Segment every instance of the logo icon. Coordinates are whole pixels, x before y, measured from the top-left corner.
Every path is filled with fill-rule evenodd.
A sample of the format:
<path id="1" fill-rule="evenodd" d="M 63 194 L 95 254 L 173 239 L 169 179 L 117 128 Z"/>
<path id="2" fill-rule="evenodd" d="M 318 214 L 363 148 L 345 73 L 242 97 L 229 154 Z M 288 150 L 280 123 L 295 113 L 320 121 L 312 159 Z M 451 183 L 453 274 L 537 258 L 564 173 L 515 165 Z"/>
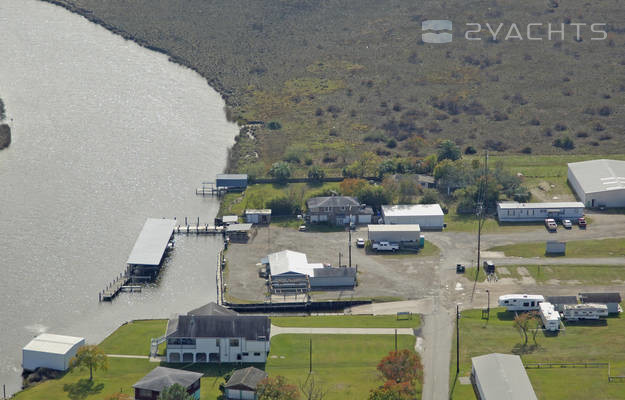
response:
<path id="1" fill-rule="evenodd" d="M 422 22 L 422 31 L 426 31 L 430 30 L 435 31 L 452 31 L 452 22 L 449 20 L 426 20 Z M 425 43 L 447 43 L 452 42 L 452 33 L 448 32 L 437 33 L 429 32 L 423 32 L 422 35 L 422 41 Z"/>

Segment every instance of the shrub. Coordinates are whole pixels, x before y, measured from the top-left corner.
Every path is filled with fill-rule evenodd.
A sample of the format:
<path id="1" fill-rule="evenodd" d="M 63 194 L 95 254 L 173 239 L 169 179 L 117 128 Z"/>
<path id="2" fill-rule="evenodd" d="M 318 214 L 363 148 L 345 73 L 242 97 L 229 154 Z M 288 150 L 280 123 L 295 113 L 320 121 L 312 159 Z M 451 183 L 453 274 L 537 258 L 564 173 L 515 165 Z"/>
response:
<path id="1" fill-rule="evenodd" d="M 559 123 L 557 123 L 554 127 L 555 130 L 558 131 L 563 131 L 568 129 L 566 125 Z"/>
<path id="2" fill-rule="evenodd" d="M 598 112 L 600 116 L 609 116 L 612 112 L 611 108 L 608 106 L 604 106 L 600 108 Z"/>
<path id="3" fill-rule="evenodd" d="M 584 132 L 579 132 L 575 135 L 579 138 L 585 138 L 589 136 L 588 133 Z"/>
<path id="4" fill-rule="evenodd" d="M 317 166 L 312 166 L 308 171 L 308 177 L 311 181 L 316 182 L 322 182 L 325 177 L 325 171 Z"/>
<path id="5" fill-rule="evenodd" d="M 561 148 L 565 150 L 571 150 L 575 148 L 575 146 L 573 140 L 568 137 L 565 137 L 561 139 L 560 138 L 556 139 L 553 143 L 553 146 Z"/>
<path id="6" fill-rule="evenodd" d="M 530 119 L 530 124 L 534 126 L 538 126 L 540 125 L 540 121 L 535 117 L 534 118 L 533 117 L 531 121 Z"/>
<path id="7" fill-rule="evenodd" d="M 464 154 L 467 155 L 476 154 L 477 152 L 477 150 L 472 146 L 467 146 L 464 151 Z"/>
<path id="8" fill-rule="evenodd" d="M 267 204 L 266 207 L 271 209 L 273 215 L 293 215 L 299 213 L 300 209 L 298 204 L 294 201 L 285 196 L 282 196 L 271 199 Z"/>
<path id="9" fill-rule="evenodd" d="M 391 138 L 391 139 L 387 141 L 386 146 L 389 148 L 393 148 L 397 147 L 397 143 L 396 140 Z"/>
<path id="10" fill-rule="evenodd" d="M 280 130 L 282 127 L 280 123 L 276 121 L 272 121 L 268 123 L 267 126 L 270 130 Z"/>
<path id="11" fill-rule="evenodd" d="M 288 163 L 284 162 L 285 161 L 281 161 L 273 164 L 269 171 L 269 175 L 273 177 L 280 183 L 286 183 L 288 179 L 291 175 L 291 171 Z"/>
<path id="12" fill-rule="evenodd" d="M 532 148 L 530 147 L 524 147 L 521 151 L 521 153 L 526 154 L 531 154 L 532 152 Z"/>

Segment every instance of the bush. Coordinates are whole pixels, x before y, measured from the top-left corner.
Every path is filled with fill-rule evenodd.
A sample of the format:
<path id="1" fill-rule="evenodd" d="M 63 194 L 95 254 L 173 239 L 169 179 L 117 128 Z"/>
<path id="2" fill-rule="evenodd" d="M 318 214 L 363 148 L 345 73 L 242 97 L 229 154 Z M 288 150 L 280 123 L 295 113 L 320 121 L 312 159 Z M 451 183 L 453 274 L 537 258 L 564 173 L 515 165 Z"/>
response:
<path id="1" fill-rule="evenodd" d="M 611 108 L 608 106 L 604 106 L 600 108 L 598 113 L 602 116 L 609 116 L 612 112 Z"/>
<path id="2" fill-rule="evenodd" d="M 565 150 L 571 150 L 575 148 L 575 146 L 573 140 L 568 137 L 565 137 L 561 139 L 560 138 L 556 139 L 553 143 L 553 146 L 561 148 Z"/>
<path id="3" fill-rule="evenodd" d="M 322 182 L 325 177 L 325 171 L 317 166 L 312 166 L 308 171 L 308 177 L 311 181 L 316 182 Z"/>
<path id="4" fill-rule="evenodd" d="M 478 153 L 477 152 L 477 150 L 472 146 L 467 146 L 464 151 L 465 156 L 466 155 L 470 155 Z"/>
<path id="5" fill-rule="evenodd" d="M 387 141 L 386 146 L 389 148 L 393 148 L 397 147 L 397 143 L 396 140 L 391 138 L 391 139 Z"/>
<path id="6" fill-rule="evenodd" d="M 299 213 L 300 209 L 299 205 L 292 200 L 287 197 L 283 196 L 281 197 L 277 197 L 272 199 L 267 203 L 266 207 L 272 209 L 272 215 L 277 215 L 281 216 L 288 215 L 294 215 Z"/>
<path id="7" fill-rule="evenodd" d="M 524 147 L 521 151 L 521 153 L 526 154 L 531 154 L 532 152 L 532 148 L 530 147 Z"/>
<path id="8" fill-rule="evenodd" d="M 272 121 L 268 123 L 267 126 L 270 130 L 280 130 L 282 127 L 280 123 L 275 121 Z"/>
<path id="9" fill-rule="evenodd" d="M 289 165 L 285 161 L 281 161 L 273 164 L 268 174 L 273 177 L 280 183 L 286 183 L 288 179 L 291 175 L 291 171 Z"/>

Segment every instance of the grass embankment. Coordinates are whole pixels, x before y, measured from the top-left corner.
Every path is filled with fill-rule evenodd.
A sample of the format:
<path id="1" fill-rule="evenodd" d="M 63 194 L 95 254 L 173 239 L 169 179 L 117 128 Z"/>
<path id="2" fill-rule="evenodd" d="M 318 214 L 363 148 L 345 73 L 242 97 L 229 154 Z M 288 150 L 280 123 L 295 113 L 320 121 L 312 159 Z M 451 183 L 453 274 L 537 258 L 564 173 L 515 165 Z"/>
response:
<path id="1" fill-rule="evenodd" d="M 272 317 L 271 320 L 273 325 L 284 327 L 316 327 L 349 328 L 417 328 L 420 324 L 420 317 L 417 315 L 412 315 L 409 320 L 404 318 L 410 318 L 404 315 L 398 319 L 396 315 L 380 315 L 376 316 L 366 315 L 331 315 L 327 316 L 286 317 Z"/>
<path id="2" fill-rule="evenodd" d="M 150 339 L 159 337 L 165 334 L 167 324 L 167 320 L 139 320 L 129 322 L 123 325 L 102 341 L 99 345 L 100 349 L 107 354 L 143 355 L 146 356 L 150 354 Z M 158 350 L 164 350 L 164 342 Z"/>
<path id="3" fill-rule="evenodd" d="M 498 278 L 511 278 L 521 282 L 525 279 L 530 279 L 539 284 L 560 284 L 583 285 L 611 285 L 625 283 L 625 266 L 611 265 L 573 265 L 563 264 L 561 265 L 534 265 L 512 266 L 498 267 L 497 272 Z M 476 279 L 475 267 L 467 268 L 465 275 L 469 280 L 474 281 L 483 282 L 486 278 L 482 267 Z"/>
<path id="4" fill-rule="evenodd" d="M 581 258 L 620 257 L 625 256 L 625 239 L 621 238 L 615 239 L 586 240 L 580 241 L 570 241 L 566 243 L 566 254 L 558 257 Z M 546 256 L 546 242 L 536 242 L 534 243 L 522 243 L 510 245 L 493 247 L 488 251 L 503 251 L 506 256 L 523 257 L 542 257 Z"/>
<path id="5" fill-rule="evenodd" d="M 513 314 L 499 309 L 491 309 L 491 317 L 489 321 L 481 319 L 481 310 L 464 310 L 460 319 L 460 377 L 469 376 L 471 369 L 471 357 L 497 352 L 510 354 L 519 353 L 524 362 L 610 362 L 613 375 L 625 375 L 625 337 L 622 333 L 625 328 L 625 318 L 609 318 L 600 323 L 577 324 L 567 326 L 565 331 L 556 336 L 547 336 L 539 332 L 535 346 L 531 337 L 525 350 L 520 345 L 523 340 L 519 333 L 513 326 Z M 622 383 L 609 383 L 607 379 L 607 368 L 596 369 L 592 368 L 555 368 L 553 369 L 528 369 L 528 374 L 538 398 L 554 400 L 625 399 L 625 391 Z M 452 395 L 450 397 L 455 400 L 475 399 L 471 385 L 464 385 L 454 379 L 456 374 L 455 334 L 450 369 Z"/>
<path id="6" fill-rule="evenodd" d="M 309 339 L 312 339 L 313 353 L 313 372 L 315 377 L 328 391 L 327 400 L 366 399 L 370 390 L 383 383 L 376 369 L 376 365 L 390 351 L 394 350 L 394 335 L 276 335 L 272 340 L 272 347 L 266 370 L 271 375 L 283 375 L 290 381 L 295 383 L 304 381 L 308 375 L 309 367 Z M 414 352 L 415 336 L 398 335 L 398 349 L 409 349 Z M 420 382 L 416 387 L 420 393 Z"/>

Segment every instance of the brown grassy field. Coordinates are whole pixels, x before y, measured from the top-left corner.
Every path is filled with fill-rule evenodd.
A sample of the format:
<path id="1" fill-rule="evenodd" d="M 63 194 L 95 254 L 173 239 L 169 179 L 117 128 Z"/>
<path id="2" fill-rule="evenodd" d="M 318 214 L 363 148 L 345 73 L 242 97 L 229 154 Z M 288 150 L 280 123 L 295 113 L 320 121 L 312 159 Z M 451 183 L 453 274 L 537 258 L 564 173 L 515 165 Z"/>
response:
<path id="1" fill-rule="evenodd" d="M 264 121 L 266 125 L 256 128 L 252 137 L 240 134 L 231 156 L 230 170 L 244 171 L 253 167 L 263 174 L 274 161 L 293 155 L 292 168 L 300 175 L 313 163 L 333 174 L 368 150 L 384 157 L 418 157 L 430 153 L 440 139 L 450 138 L 462 147 L 486 148 L 505 154 L 519 153 L 524 147 L 536 154 L 603 154 L 624 152 L 625 92 L 625 27 L 625 9 L 615 0 L 589 2 L 585 0 L 506 2 L 495 0 L 452 1 L 299 0 L 207 1 L 127 0 L 50 0 L 67 6 L 146 46 L 166 52 L 174 59 L 202 73 L 227 101 L 229 118 L 240 121 Z M 451 19 L 454 23 L 454 42 L 447 44 L 423 44 L 420 39 L 423 19 Z M 525 28 L 530 21 L 545 24 L 533 34 L 545 37 L 546 24 L 565 24 L 565 40 L 502 40 L 513 22 L 526 38 Z M 504 24 L 498 41 L 489 40 L 486 28 L 481 32 L 482 41 L 468 41 L 462 38 L 468 22 Z M 607 23 L 608 39 L 593 42 L 589 26 L 581 28 L 581 41 L 574 40 L 576 23 Z M 552 146 L 555 139 L 572 138 L 575 148 L 568 150 Z"/>

